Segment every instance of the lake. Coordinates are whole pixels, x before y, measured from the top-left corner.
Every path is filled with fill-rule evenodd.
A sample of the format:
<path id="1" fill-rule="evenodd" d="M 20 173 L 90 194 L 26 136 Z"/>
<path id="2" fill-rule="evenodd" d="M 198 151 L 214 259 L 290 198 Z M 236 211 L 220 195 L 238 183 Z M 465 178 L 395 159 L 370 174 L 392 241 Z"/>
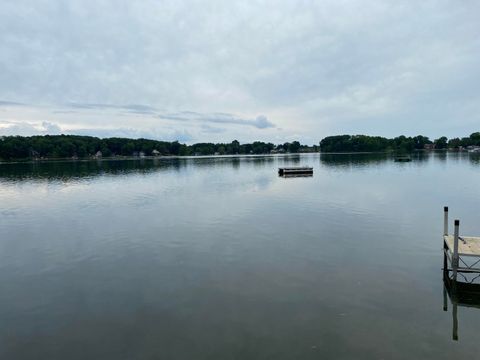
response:
<path id="1" fill-rule="evenodd" d="M 397 163 L 386 154 L 309 154 L 281 156 L 188 158 L 123 161 L 91 161 L 0 164 L 0 359 L 223 359 L 427 359 L 478 358 L 480 351 L 480 308 L 458 307 L 458 341 L 452 340 L 452 315 L 450 299 L 447 312 L 443 310 L 442 252 L 443 206 L 450 206 L 450 219 L 461 218 L 461 233 L 480 236 L 480 155 L 465 153 L 424 153 L 415 155 L 410 163 Z M 314 166 L 314 177 L 279 178 L 277 168 L 283 166 Z"/>

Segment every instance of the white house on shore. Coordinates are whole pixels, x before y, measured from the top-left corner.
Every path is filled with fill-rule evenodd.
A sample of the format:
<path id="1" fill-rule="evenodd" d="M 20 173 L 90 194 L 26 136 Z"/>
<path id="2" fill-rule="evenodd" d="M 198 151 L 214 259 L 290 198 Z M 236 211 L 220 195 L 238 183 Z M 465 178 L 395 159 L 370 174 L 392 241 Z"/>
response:
<path id="1" fill-rule="evenodd" d="M 476 152 L 474 153 L 480 152 L 480 146 L 472 145 L 473 146 L 468 146 L 467 149 L 469 152 Z"/>

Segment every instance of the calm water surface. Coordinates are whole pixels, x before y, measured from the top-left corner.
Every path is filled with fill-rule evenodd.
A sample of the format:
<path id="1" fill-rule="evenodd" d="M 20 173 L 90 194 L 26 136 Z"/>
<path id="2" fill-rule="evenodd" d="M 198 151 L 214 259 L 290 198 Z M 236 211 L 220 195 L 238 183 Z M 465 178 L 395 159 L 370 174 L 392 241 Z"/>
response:
<path id="1" fill-rule="evenodd" d="M 474 359 L 480 356 L 480 308 L 458 307 L 459 341 L 453 341 L 451 303 L 443 312 L 442 252 L 443 206 L 450 205 L 451 217 L 460 218 L 462 234 L 480 235 L 479 208 L 480 156 L 453 153 L 418 155 L 409 163 L 396 163 L 386 155 L 305 155 L 278 157 L 211 158 L 23 164 L 0 164 L 0 359 L 277 359 Z M 277 167 L 284 165 L 309 165 L 315 167 L 313 178 L 278 178 Z"/>

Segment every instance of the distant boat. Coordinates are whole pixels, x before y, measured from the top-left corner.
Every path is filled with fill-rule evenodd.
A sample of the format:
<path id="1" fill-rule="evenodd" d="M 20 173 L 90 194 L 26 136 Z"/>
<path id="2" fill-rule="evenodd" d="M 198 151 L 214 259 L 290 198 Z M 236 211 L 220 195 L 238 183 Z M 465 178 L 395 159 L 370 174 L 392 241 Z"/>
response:
<path id="1" fill-rule="evenodd" d="M 394 161 L 397 162 L 408 162 L 412 161 L 411 157 L 409 156 L 397 156 Z"/>

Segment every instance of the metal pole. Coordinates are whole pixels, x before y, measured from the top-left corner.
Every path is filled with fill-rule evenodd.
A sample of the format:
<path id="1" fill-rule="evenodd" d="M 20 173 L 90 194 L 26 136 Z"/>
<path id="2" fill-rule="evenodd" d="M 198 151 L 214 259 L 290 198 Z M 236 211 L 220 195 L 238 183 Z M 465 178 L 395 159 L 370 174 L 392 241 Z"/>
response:
<path id="1" fill-rule="evenodd" d="M 447 292 L 446 285 L 444 285 L 443 290 L 443 302 L 444 300 L 443 307 L 443 311 L 447 311 L 448 309 L 448 303 Z"/>
<path id="2" fill-rule="evenodd" d="M 457 218 L 454 223 L 454 247 L 452 263 L 453 273 L 453 280 L 456 281 L 457 275 L 457 270 L 459 263 L 458 247 L 459 235 L 459 224 L 460 222 Z"/>
<path id="3" fill-rule="evenodd" d="M 455 301 L 452 305 L 452 313 L 453 321 L 452 338 L 454 341 L 458 341 L 458 325 L 457 308 L 457 304 Z"/>
<path id="4" fill-rule="evenodd" d="M 448 281 L 448 260 L 447 256 L 448 248 L 445 241 L 444 240 L 443 258 L 444 256 L 443 267 L 443 280 L 444 282 Z"/>
<path id="5" fill-rule="evenodd" d="M 448 235 L 448 208 L 446 205 L 444 208 L 444 234 L 445 236 Z"/>

